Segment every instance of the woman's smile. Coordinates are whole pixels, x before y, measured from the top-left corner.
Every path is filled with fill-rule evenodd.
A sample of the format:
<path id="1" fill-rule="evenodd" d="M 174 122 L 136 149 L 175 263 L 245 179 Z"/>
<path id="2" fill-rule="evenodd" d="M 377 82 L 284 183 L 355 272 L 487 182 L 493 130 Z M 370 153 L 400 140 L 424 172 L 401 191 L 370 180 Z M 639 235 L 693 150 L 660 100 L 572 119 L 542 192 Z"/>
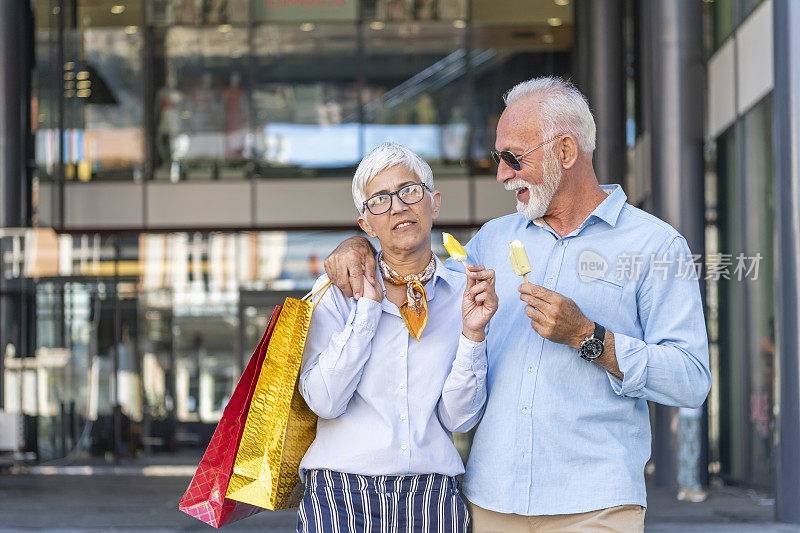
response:
<path id="1" fill-rule="evenodd" d="M 393 226 L 392 231 L 401 231 L 411 229 L 417 222 L 410 220 L 403 220 L 398 222 Z"/>

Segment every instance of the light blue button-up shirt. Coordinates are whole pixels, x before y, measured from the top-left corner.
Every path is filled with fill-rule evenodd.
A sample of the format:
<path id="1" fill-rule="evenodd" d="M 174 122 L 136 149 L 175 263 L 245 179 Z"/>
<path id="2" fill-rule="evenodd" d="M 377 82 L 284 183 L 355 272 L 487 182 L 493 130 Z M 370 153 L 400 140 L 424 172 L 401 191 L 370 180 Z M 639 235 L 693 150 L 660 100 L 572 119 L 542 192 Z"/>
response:
<path id="1" fill-rule="evenodd" d="M 499 309 L 489 323 L 487 337 L 488 371 L 486 408 L 475 435 L 464 479 L 464 493 L 475 505 L 499 512 L 532 515 L 578 513 L 626 504 L 646 505 L 644 466 L 650 455 L 650 430 L 647 400 L 675 406 L 701 406 L 710 388 L 707 338 L 699 286 L 685 239 L 668 224 L 626 203 L 626 196 L 619 186 L 603 187 L 608 195 L 579 228 L 562 238 L 540 220 L 533 222 L 515 214 L 493 220 L 484 225 L 465 247 L 472 262 L 495 270 Z M 619 381 L 597 364 L 579 358 L 575 349 L 543 339 L 532 327 L 518 290 L 523 278 L 514 274 L 509 259 L 509 242 L 518 238 L 526 248 L 532 268 L 527 280 L 573 299 L 585 315 L 614 333 L 616 357 L 625 379 Z M 448 268 L 458 269 L 460 264 L 448 261 Z"/>
<path id="2" fill-rule="evenodd" d="M 395 475 L 436 473 L 453 476 L 464 472 L 463 463 L 453 443 L 451 433 L 467 431 L 477 422 L 486 400 L 486 341 L 475 343 L 462 336 L 461 304 L 466 282 L 463 268 L 458 272 L 447 269 L 438 259 L 434 276 L 425 286 L 428 304 L 428 321 L 419 341 L 411 337 L 396 306 L 385 297 L 379 302 L 363 297 L 356 302 L 334 286 L 323 296 L 313 314 L 304 352 L 298 388 L 309 406 L 319 417 L 316 437 L 300 464 L 301 477 L 309 469 L 326 469 L 364 475 Z M 315 283 L 315 291 L 328 279 L 324 275 Z M 383 283 L 380 273 L 376 271 L 377 278 Z"/>

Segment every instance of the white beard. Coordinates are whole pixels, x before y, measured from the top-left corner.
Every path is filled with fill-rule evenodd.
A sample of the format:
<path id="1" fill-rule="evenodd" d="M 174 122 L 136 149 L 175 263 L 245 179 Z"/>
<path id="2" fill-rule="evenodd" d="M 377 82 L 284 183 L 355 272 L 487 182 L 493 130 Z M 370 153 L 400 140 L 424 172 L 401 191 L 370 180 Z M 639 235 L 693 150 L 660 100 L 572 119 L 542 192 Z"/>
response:
<path id="1" fill-rule="evenodd" d="M 529 199 L 527 204 L 518 200 L 516 206 L 517 212 L 529 220 L 539 219 L 544 216 L 560 184 L 562 176 L 562 169 L 555 153 L 548 151 L 544 156 L 542 163 L 542 183 L 538 185 L 533 185 L 521 179 L 513 179 L 504 184 L 506 190 L 515 190 L 523 188 L 527 189 L 529 193 Z"/>

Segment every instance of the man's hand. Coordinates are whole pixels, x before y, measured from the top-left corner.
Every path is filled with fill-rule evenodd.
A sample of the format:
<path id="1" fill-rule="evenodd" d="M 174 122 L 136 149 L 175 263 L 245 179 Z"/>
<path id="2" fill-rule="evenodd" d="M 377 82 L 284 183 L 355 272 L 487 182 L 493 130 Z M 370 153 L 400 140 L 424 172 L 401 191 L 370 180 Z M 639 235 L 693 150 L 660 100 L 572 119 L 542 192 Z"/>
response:
<path id="1" fill-rule="evenodd" d="M 325 270 L 332 283 L 340 289 L 346 296 L 358 299 L 364 294 L 364 276 L 374 285 L 378 282 L 375 278 L 376 261 L 374 256 L 375 251 L 367 239 L 363 237 L 351 237 L 340 244 L 326 259 L 324 263 Z"/>
<path id="2" fill-rule="evenodd" d="M 577 350 L 584 339 L 592 334 L 594 330 L 594 323 L 583 314 L 574 301 L 560 294 L 531 283 L 524 283 L 519 286 L 520 297 L 527 305 L 524 312 L 530 317 L 533 329 L 541 336 L 553 342 L 570 346 Z"/>

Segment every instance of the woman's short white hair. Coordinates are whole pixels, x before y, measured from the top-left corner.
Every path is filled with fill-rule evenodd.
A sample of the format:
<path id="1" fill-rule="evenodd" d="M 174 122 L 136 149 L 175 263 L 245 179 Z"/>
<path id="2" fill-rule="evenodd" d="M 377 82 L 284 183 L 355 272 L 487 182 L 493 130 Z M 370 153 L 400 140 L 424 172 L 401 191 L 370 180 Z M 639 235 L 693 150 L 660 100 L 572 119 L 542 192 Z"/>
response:
<path id="1" fill-rule="evenodd" d="M 594 119 L 585 96 L 571 83 L 557 77 L 538 77 L 519 83 L 505 93 L 504 99 L 506 107 L 523 98 L 534 95 L 540 98 L 539 116 L 543 136 L 543 140 L 548 140 L 561 133 L 569 133 L 574 135 L 580 148 L 583 152 L 590 153 L 595 150 L 596 128 Z"/>
<path id="2" fill-rule="evenodd" d="M 432 168 L 421 157 L 404 145 L 392 142 L 385 142 L 373 150 L 362 159 L 354 175 L 352 186 L 353 201 L 360 214 L 364 214 L 364 203 L 366 199 L 366 187 L 378 174 L 394 166 L 403 165 L 425 184 L 431 192 L 434 188 Z"/>

